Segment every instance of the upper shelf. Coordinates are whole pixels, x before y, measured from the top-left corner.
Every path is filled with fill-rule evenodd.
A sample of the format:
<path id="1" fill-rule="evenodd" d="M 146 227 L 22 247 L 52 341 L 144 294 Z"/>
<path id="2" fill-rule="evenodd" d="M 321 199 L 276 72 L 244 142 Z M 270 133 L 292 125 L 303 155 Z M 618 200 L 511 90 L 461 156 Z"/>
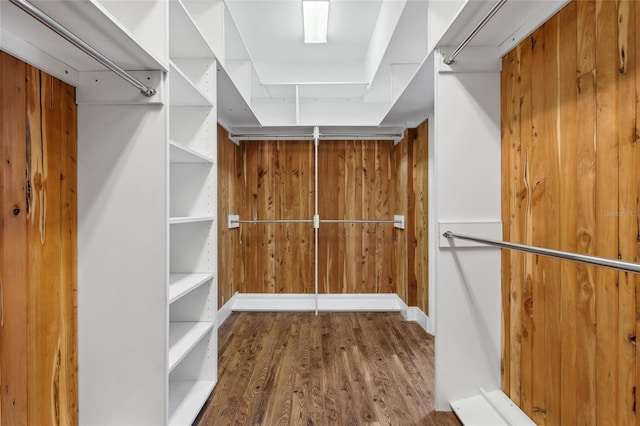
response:
<path id="1" fill-rule="evenodd" d="M 182 216 L 178 217 L 170 217 L 169 222 L 171 225 L 178 224 L 201 223 L 212 222 L 215 218 L 212 216 Z"/>
<path id="2" fill-rule="evenodd" d="M 205 283 L 213 279 L 213 274 L 191 273 L 193 274 L 179 274 L 171 273 L 170 275 L 169 296 L 169 303 L 172 303 L 194 290 Z"/>
<path id="3" fill-rule="evenodd" d="M 194 83 L 189 78 L 177 65 L 170 61 L 170 67 L 171 71 L 169 75 L 170 79 L 170 102 L 172 106 L 206 106 L 211 107 L 215 104 L 212 99 L 198 89 Z"/>
<path id="4" fill-rule="evenodd" d="M 194 150 L 171 141 L 170 144 L 170 163 L 200 163 L 211 164 L 213 163 L 213 159 L 202 154 L 197 152 Z"/>
<path id="5" fill-rule="evenodd" d="M 49 1 L 39 0 L 31 3 L 125 70 L 168 70 L 161 58 L 139 43 L 140 37 L 136 37 L 113 15 L 96 0 L 59 1 Z M 89 71 L 104 70 L 105 68 L 97 62 L 11 3 L 3 0 L 0 5 L 2 12 L 0 16 L 0 24 L 3 32 L 7 32 L 66 64 L 77 71 Z"/>
<path id="6" fill-rule="evenodd" d="M 170 58 L 214 58 L 213 51 L 195 22 L 180 0 L 169 1 L 169 52 Z"/>

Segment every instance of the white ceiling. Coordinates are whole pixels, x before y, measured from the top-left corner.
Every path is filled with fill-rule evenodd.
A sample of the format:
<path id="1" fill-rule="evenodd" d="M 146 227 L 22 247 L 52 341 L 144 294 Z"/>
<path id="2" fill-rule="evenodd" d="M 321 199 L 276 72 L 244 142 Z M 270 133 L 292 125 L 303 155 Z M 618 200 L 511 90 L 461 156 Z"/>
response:
<path id="1" fill-rule="evenodd" d="M 235 49 L 229 49 L 228 57 L 250 69 L 248 81 L 237 86 L 263 133 L 271 128 L 281 132 L 287 128 L 296 129 L 316 125 L 324 126 L 325 131 L 330 128 L 375 129 L 410 127 L 419 125 L 433 109 L 434 49 L 439 46 L 449 51 L 463 40 L 498 0 L 330 0 L 328 44 L 303 44 L 302 5 L 300 0 L 224 0 L 236 33 L 228 38 L 235 41 Z M 468 45 L 496 47 L 496 56 L 505 52 L 559 9 L 567 0 L 509 0 Z M 220 99 L 221 115 L 225 115 L 225 99 Z M 230 71 L 230 81 L 237 83 L 236 73 Z M 243 67 L 243 78 L 248 74 Z"/>
<path id="2" fill-rule="evenodd" d="M 225 58 L 222 65 L 261 125 L 267 127 L 329 125 L 352 126 L 377 126 L 407 85 L 427 55 L 427 0 L 331 0 L 329 9 L 328 42 L 324 44 L 307 44 L 303 43 L 302 0 L 225 0 L 229 20 L 225 21 L 226 45 Z M 225 99 L 220 99 L 221 117 L 229 108 Z"/>
<path id="3" fill-rule="evenodd" d="M 328 40 L 327 44 L 303 44 L 302 0 L 227 0 L 226 4 L 243 39 L 250 56 L 255 63 L 270 62 L 289 64 L 329 63 L 336 64 L 347 62 L 362 62 L 366 55 L 368 46 L 381 8 L 382 0 L 331 0 L 329 9 Z"/>

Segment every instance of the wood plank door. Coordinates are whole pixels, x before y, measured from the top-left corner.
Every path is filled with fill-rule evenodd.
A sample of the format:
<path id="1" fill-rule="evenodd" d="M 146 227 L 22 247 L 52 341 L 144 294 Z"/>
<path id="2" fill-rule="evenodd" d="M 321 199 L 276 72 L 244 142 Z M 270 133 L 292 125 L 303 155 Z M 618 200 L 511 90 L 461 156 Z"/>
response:
<path id="1" fill-rule="evenodd" d="M 78 423 L 76 278 L 77 224 L 76 181 L 77 117 L 74 88 L 31 66 L 5 53 L 0 53 L 0 425 L 74 425 Z"/>

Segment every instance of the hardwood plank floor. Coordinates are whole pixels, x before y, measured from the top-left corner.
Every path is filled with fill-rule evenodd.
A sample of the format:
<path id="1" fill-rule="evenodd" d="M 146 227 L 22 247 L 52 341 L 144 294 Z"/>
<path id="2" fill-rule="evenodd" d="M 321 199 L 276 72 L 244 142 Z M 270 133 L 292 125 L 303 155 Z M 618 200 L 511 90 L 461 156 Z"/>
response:
<path id="1" fill-rule="evenodd" d="M 415 323 L 405 321 L 400 313 L 304 313 L 268 313 L 242 312 L 232 314 L 219 329 L 219 379 L 216 388 L 194 424 L 199 426 L 238 425 L 438 425 L 461 425 L 453 413 L 434 412 L 433 386 L 434 374 L 434 340 Z"/>

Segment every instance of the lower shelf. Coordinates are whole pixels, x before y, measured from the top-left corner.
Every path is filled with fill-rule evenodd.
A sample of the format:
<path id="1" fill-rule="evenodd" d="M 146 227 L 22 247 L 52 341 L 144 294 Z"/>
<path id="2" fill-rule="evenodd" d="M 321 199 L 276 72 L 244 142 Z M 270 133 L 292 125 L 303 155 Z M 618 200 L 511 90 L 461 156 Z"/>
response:
<path id="1" fill-rule="evenodd" d="M 190 426 L 197 416 L 215 386 L 216 382 L 212 381 L 169 381 L 169 425 L 181 425 Z"/>
<path id="2" fill-rule="evenodd" d="M 173 369 L 191 350 L 214 326 L 214 322 L 169 322 L 169 355 L 168 357 L 169 371 L 170 373 Z"/>
<path id="3" fill-rule="evenodd" d="M 191 273 L 193 274 L 175 274 L 170 274 L 169 297 L 169 303 L 172 303 L 200 286 L 213 278 L 213 274 Z"/>
<path id="4" fill-rule="evenodd" d="M 495 390 L 487 392 L 480 388 L 480 395 L 474 396 L 451 402 L 450 405 L 458 418 L 464 425 L 490 426 L 507 425 L 530 426 L 535 426 L 535 423 L 505 394 L 500 390 Z"/>

